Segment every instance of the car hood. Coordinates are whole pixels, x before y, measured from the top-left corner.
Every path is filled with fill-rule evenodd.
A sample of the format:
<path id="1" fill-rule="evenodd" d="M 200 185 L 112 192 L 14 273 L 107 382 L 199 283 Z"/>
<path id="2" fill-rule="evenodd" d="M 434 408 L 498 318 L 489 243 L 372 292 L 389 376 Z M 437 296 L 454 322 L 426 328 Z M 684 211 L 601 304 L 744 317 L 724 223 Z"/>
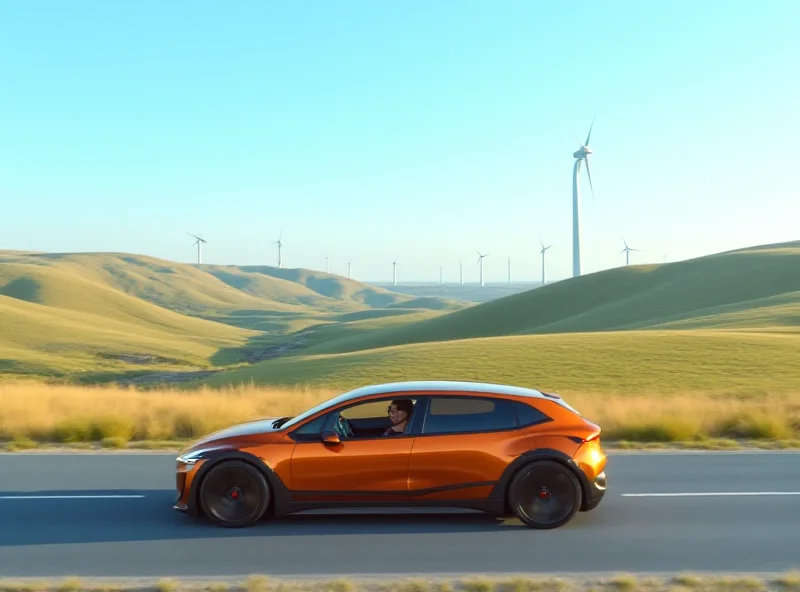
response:
<path id="1" fill-rule="evenodd" d="M 277 416 L 273 417 L 265 418 L 231 426 L 207 435 L 193 442 L 185 451 L 190 451 L 203 446 L 223 440 L 253 435 L 266 434 L 278 431 L 272 424 L 283 416 Z"/>

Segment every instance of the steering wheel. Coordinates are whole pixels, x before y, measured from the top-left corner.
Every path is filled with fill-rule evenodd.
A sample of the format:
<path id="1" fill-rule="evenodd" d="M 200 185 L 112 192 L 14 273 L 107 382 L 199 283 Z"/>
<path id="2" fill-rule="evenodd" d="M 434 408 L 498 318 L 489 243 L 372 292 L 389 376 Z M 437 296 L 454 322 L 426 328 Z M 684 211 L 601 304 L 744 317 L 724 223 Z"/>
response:
<path id="1" fill-rule="evenodd" d="M 354 437 L 354 433 L 350 424 L 349 421 L 340 414 L 339 414 L 336 422 L 334 426 L 334 430 L 338 433 L 340 437 L 350 438 Z"/>

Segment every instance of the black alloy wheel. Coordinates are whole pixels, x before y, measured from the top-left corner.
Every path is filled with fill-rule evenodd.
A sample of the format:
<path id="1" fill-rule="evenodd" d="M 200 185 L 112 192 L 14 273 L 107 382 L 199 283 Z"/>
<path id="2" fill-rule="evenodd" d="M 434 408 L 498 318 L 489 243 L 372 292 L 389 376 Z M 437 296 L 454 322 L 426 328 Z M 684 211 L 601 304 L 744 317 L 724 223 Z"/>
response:
<path id="1" fill-rule="evenodd" d="M 212 468 L 202 482 L 200 492 L 200 501 L 204 514 L 215 523 L 223 527 L 236 528 L 249 526 L 260 520 L 268 508 L 271 496 L 267 481 L 259 470 L 246 462 L 234 460 L 223 462 Z"/>
<path id="2" fill-rule="evenodd" d="M 569 522 L 580 508 L 582 501 L 582 491 L 578 479 L 570 469 L 555 461 L 536 461 L 521 469 L 514 477 L 509 487 L 509 500 L 512 511 L 525 524 L 536 529 L 551 529 L 560 527 Z"/>

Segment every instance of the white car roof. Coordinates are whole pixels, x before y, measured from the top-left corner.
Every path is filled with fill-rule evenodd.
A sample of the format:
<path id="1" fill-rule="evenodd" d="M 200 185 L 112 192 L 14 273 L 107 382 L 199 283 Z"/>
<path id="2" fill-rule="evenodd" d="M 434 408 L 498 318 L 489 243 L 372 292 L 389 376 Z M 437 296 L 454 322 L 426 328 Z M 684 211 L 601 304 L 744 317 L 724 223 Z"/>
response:
<path id="1" fill-rule="evenodd" d="M 357 388 L 341 395 L 337 398 L 339 402 L 355 399 L 365 396 L 385 394 L 396 392 L 410 392 L 414 391 L 437 392 L 455 391 L 523 396 L 535 398 L 548 398 L 541 391 L 534 389 L 501 384 L 466 381 L 403 381 L 397 382 L 376 384 Z"/>
<path id="2" fill-rule="evenodd" d="M 580 416 L 580 413 L 565 402 L 559 395 L 546 393 L 536 389 L 493 383 L 462 381 L 405 381 L 398 382 L 375 384 L 357 388 L 322 402 L 288 421 L 282 428 L 288 429 L 310 416 L 331 407 L 366 396 L 396 393 L 409 393 L 417 391 L 423 393 L 450 392 L 455 391 L 529 397 L 533 398 L 553 401 Z"/>

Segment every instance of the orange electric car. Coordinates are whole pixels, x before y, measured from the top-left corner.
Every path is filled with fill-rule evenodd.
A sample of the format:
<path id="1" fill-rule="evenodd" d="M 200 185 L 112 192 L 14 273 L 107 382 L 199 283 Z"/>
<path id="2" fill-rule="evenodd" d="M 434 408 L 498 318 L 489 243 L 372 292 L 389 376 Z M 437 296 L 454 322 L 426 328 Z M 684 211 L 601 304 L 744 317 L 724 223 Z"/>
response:
<path id="1" fill-rule="evenodd" d="M 324 402 L 295 417 L 262 419 L 229 428 L 196 441 L 177 458 L 177 498 L 174 508 L 194 516 L 203 516 L 224 527 L 245 527 L 267 515 L 277 517 L 310 509 L 404 507 L 447 507 L 477 510 L 500 516 L 515 516 L 532 528 L 556 528 L 570 521 L 577 512 L 591 510 L 599 504 L 606 490 L 606 456 L 600 445 L 600 427 L 584 418 L 557 395 L 526 388 L 484 383 L 435 381 L 384 384 L 355 389 Z"/>

